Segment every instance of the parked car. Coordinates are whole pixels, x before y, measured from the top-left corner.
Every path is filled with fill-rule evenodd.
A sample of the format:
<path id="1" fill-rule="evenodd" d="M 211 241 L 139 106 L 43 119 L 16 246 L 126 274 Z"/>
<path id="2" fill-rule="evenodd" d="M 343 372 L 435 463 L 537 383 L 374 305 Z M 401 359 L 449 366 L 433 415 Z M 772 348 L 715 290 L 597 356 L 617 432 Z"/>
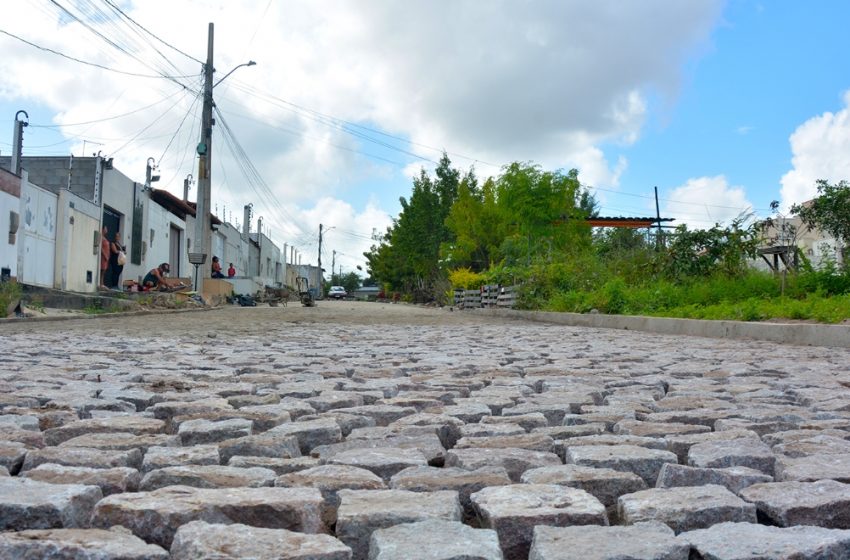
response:
<path id="1" fill-rule="evenodd" d="M 347 293 L 344 287 L 340 286 L 331 286 L 327 294 L 329 298 L 339 299 L 343 299 L 347 297 Z"/>

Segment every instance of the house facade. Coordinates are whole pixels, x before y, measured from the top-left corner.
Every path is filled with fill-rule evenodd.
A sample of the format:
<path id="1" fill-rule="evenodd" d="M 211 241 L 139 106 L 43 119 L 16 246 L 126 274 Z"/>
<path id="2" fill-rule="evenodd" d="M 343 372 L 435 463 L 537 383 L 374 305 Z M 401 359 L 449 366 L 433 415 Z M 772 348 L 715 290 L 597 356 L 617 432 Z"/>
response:
<path id="1" fill-rule="evenodd" d="M 0 227 L 3 231 L 0 247 L 0 271 L 4 276 L 26 284 L 79 292 L 95 292 L 99 283 L 100 233 L 104 227 L 110 240 L 118 234 L 126 248 L 127 260 L 120 279 L 140 282 L 147 271 L 166 261 L 171 266 L 171 276 L 193 280 L 195 271 L 188 259 L 195 227 L 195 204 L 161 189 L 137 182 L 113 167 L 113 160 L 95 157 L 22 157 L 20 176 L 9 171 L 11 157 L 0 157 Z M 255 293 L 267 286 L 277 288 L 286 286 L 287 272 L 286 253 L 261 231 L 250 232 L 250 215 L 242 230 L 210 214 L 212 230 L 212 254 L 204 266 L 209 266 L 212 255 L 218 256 L 225 271 L 232 262 L 237 271 L 237 277 L 231 280 L 235 293 Z"/>

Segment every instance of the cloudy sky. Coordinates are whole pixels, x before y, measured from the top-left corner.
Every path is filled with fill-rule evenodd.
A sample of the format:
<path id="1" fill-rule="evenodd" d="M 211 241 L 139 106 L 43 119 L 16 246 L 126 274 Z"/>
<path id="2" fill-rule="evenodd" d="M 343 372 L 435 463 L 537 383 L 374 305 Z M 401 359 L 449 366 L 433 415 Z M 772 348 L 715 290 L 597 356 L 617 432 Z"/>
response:
<path id="1" fill-rule="evenodd" d="M 326 228 L 323 264 L 329 264 L 334 250 L 344 271 L 361 264 L 373 231 L 383 232 L 399 209 L 398 197 L 409 195 L 412 174 L 432 167 L 443 149 L 462 170 L 473 166 L 480 177 L 497 174 L 502 164 L 532 160 L 547 169 L 579 168 L 581 182 L 593 188 L 606 216 L 654 215 L 653 186 L 658 186 L 662 214 L 695 227 L 708 227 L 750 210 L 764 216 L 773 199 L 787 206 L 813 197 L 815 179 L 850 180 L 850 63 L 844 42 L 850 3 L 839 0 L 812 3 L 739 0 L 426 0 L 190 0 L 19 0 L 5 3 L 0 29 L 0 119 L 11 141 L 14 114 L 22 108 L 30 115 L 24 143 L 25 155 L 105 154 L 126 175 L 143 182 L 147 158 L 154 157 L 162 179 L 158 186 L 181 195 L 184 177 L 198 172 L 194 151 L 199 137 L 201 62 L 206 56 L 208 22 L 214 22 L 216 80 L 237 65 L 254 59 L 256 66 L 240 68 L 214 89 L 218 115 L 213 144 L 213 204 L 221 217 L 241 223 L 243 204 L 252 203 L 278 243 L 295 243 L 306 262 L 316 262 L 319 223 Z M 12 145 L 0 139 L 0 153 L 9 154 Z"/>

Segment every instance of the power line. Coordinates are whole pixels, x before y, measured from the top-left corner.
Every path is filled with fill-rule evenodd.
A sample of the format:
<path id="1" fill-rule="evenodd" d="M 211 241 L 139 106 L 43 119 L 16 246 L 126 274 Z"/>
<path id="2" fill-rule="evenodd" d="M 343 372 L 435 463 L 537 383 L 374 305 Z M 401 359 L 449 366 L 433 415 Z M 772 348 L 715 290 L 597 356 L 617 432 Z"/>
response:
<path id="1" fill-rule="evenodd" d="M 161 43 L 186 57 L 200 64 L 204 64 L 204 62 L 186 53 L 162 39 L 129 16 L 110 0 L 102 0 L 114 10 L 137 27 Z"/>
<path id="2" fill-rule="evenodd" d="M 100 64 L 79 59 L 47 47 L 45 47 L 29 41 L 10 32 L 0 29 L 1 33 L 26 44 L 35 48 L 64 58 L 75 62 L 120 74 L 135 77 L 161 79 L 163 78 L 175 80 L 181 78 L 191 77 L 191 75 L 179 76 L 159 75 L 143 74 L 124 71 L 109 67 Z"/>

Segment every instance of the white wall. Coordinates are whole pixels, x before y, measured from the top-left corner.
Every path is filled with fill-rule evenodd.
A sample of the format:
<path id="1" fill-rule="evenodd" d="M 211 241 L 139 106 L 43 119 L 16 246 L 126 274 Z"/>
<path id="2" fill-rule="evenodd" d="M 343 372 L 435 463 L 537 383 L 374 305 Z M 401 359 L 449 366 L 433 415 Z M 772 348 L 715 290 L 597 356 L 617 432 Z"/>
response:
<path id="1" fill-rule="evenodd" d="M 182 231 L 184 237 L 181 241 L 181 261 L 179 269 L 181 277 L 193 277 L 194 267 L 189 265 L 186 248 L 185 233 L 187 226 L 185 221 L 153 201 L 148 200 L 147 225 L 144 236 L 147 247 L 145 274 L 149 270 L 164 262 L 176 265 L 176 263 L 170 263 L 170 244 L 171 226 L 173 225 Z M 175 273 L 179 267 L 175 266 Z"/>
<path id="2" fill-rule="evenodd" d="M 52 288 L 54 284 L 57 203 L 57 195 L 30 183 L 24 174 L 21 187 L 21 238 L 18 243 L 19 273 L 19 282 Z"/>
<path id="3" fill-rule="evenodd" d="M 93 292 L 97 290 L 100 256 L 100 235 L 101 207 L 88 201 L 69 191 L 65 190 L 59 192 L 55 262 L 54 287 L 65 290 L 79 292 Z"/>
<path id="4" fill-rule="evenodd" d="M 0 191 L 0 268 L 9 268 L 12 279 L 18 277 L 18 241 L 21 236 L 22 226 L 19 225 L 18 232 L 15 236 L 15 243 L 9 244 L 10 212 L 20 214 L 20 198 L 12 195 L 6 192 Z"/>

